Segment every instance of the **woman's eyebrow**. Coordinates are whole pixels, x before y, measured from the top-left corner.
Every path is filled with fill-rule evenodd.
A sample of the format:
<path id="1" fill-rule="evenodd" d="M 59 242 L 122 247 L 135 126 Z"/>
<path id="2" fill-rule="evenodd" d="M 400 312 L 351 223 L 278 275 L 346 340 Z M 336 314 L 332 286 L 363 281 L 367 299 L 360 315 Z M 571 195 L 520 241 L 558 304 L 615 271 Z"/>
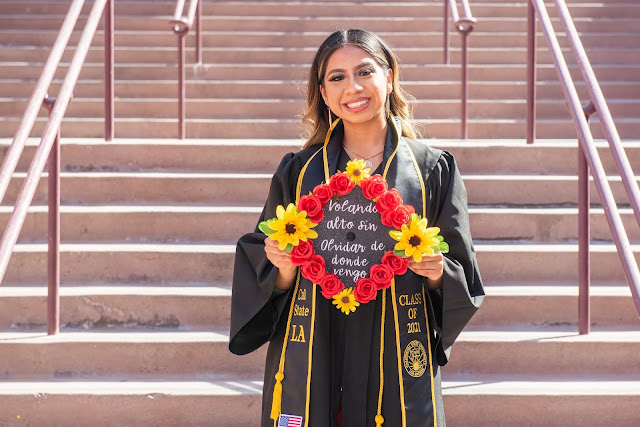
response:
<path id="1" fill-rule="evenodd" d="M 372 64 L 372 62 L 364 62 L 354 67 L 354 70 L 358 70 L 365 67 L 373 65 Z M 331 70 L 326 74 L 328 75 L 334 73 L 343 73 L 347 70 L 343 69 L 339 69 L 337 68 L 332 70 Z"/>

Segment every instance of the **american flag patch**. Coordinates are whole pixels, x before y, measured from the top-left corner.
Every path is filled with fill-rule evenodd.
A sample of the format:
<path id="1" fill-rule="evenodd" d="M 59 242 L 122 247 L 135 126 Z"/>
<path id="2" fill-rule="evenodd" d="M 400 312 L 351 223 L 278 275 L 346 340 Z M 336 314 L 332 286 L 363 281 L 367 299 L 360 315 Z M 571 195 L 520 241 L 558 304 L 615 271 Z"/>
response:
<path id="1" fill-rule="evenodd" d="M 284 414 L 280 414 L 277 427 L 301 427 L 303 418 L 300 416 Z"/>

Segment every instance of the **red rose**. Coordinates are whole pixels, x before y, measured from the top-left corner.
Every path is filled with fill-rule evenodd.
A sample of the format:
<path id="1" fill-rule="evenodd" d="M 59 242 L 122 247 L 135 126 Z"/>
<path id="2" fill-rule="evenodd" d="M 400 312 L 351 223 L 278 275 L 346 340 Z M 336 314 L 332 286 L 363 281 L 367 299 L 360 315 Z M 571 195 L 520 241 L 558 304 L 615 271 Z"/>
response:
<path id="1" fill-rule="evenodd" d="M 330 199 L 335 195 L 335 191 L 327 184 L 320 184 L 314 188 L 313 192 L 315 196 L 319 199 L 323 207 L 327 204 Z"/>
<path id="2" fill-rule="evenodd" d="M 392 189 L 384 193 L 379 199 L 376 204 L 376 208 L 380 213 L 384 213 L 386 211 L 393 210 L 402 204 L 402 197 L 397 189 Z"/>
<path id="3" fill-rule="evenodd" d="M 309 280 L 316 284 L 320 282 L 325 275 L 325 268 L 326 268 L 324 259 L 319 255 L 314 255 L 308 260 L 306 264 L 302 265 L 301 270 L 302 275 Z"/>
<path id="4" fill-rule="evenodd" d="M 342 172 L 338 172 L 330 178 L 329 186 L 333 189 L 338 196 L 342 196 L 349 193 L 355 186 L 348 174 Z"/>
<path id="5" fill-rule="evenodd" d="M 311 257 L 315 255 L 315 252 L 312 240 L 308 240 L 306 241 L 301 241 L 298 245 L 294 247 L 291 253 L 291 262 L 296 265 L 302 265 L 306 263 Z"/>
<path id="6" fill-rule="evenodd" d="M 378 290 L 387 288 L 391 285 L 391 281 L 394 275 L 393 272 L 389 266 L 384 264 L 374 264 L 370 269 L 370 278 L 375 284 Z"/>
<path id="7" fill-rule="evenodd" d="M 393 272 L 397 275 L 402 275 L 406 273 L 408 266 L 409 262 L 409 258 L 405 258 L 395 255 L 392 251 L 388 251 L 382 258 L 382 263 L 390 267 Z"/>
<path id="8" fill-rule="evenodd" d="M 412 205 L 400 205 L 394 210 L 387 210 L 381 214 L 381 221 L 384 225 L 389 227 L 393 227 L 397 229 L 401 229 L 403 224 L 408 224 L 410 220 L 411 215 L 416 212 Z"/>
<path id="9" fill-rule="evenodd" d="M 306 211 L 307 215 L 311 221 L 317 224 L 324 218 L 323 206 L 319 198 L 313 195 L 307 195 L 301 197 L 298 202 L 298 212 Z"/>
<path id="10" fill-rule="evenodd" d="M 376 284 L 370 279 L 366 278 L 361 278 L 357 280 L 354 293 L 355 299 L 359 302 L 363 304 L 367 303 L 372 300 L 376 298 L 377 290 Z"/>
<path id="11" fill-rule="evenodd" d="M 383 177 L 378 174 L 372 176 L 369 178 L 360 182 L 361 187 L 365 198 L 370 200 L 377 199 L 383 195 L 388 189 L 387 184 Z"/>
<path id="12" fill-rule="evenodd" d="M 345 286 L 335 274 L 326 274 L 319 284 L 322 289 L 322 293 L 325 298 L 331 298 L 335 295 L 339 294 L 345 287 Z"/>

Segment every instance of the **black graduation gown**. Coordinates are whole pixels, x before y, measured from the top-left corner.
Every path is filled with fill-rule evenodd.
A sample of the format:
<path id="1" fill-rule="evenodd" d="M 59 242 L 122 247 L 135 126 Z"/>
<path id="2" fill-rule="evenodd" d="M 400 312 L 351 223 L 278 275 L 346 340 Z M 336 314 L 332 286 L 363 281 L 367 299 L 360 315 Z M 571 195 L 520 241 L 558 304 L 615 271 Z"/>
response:
<path id="1" fill-rule="evenodd" d="M 454 159 L 450 153 L 430 148 L 424 143 L 405 139 L 416 158 L 422 172 L 426 190 L 428 226 L 438 226 L 450 249 L 444 260 L 443 284 L 441 289 L 427 292 L 427 314 L 432 327 L 434 392 L 438 426 L 445 426 L 438 366 L 446 364 L 454 341 L 480 305 L 484 293 L 469 230 L 466 191 Z M 342 427 L 373 426 L 377 408 L 379 384 L 379 363 L 381 298 L 360 306 L 354 313 L 344 317 L 325 297 L 318 300 L 314 337 L 324 345 L 314 345 L 309 420 L 309 426 L 337 426 L 337 414 L 341 406 Z M 277 270 L 267 259 L 264 250 L 264 235 L 256 228 L 255 232 L 245 235 L 238 241 L 234 269 L 229 350 L 236 354 L 248 354 L 269 341 L 265 370 L 262 417 L 262 427 L 274 426 L 270 416 L 273 388 L 280 358 L 292 291 L 280 291 L 274 287 Z M 276 206 L 295 203 L 295 187 L 301 168 L 320 146 L 313 146 L 299 152 L 285 155 L 272 179 L 269 193 L 259 221 L 275 217 Z M 384 359 L 385 373 L 382 411 L 385 426 L 400 426 L 398 370 L 386 368 L 397 366 L 397 353 L 385 349 L 395 349 L 395 332 L 387 320 L 385 328 L 385 346 Z M 330 173 L 343 170 L 348 159 L 341 147 L 342 129 L 340 123 L 334 132 L 328 146 Z M 434 426 L 429 395 L 422 416 L 407 420 L 407 426 Z M 394 182 L 393 171 L 402 168 L 413 168 L 413 164 L 396 164 L 402 160 L 398 158 L 386 177 L 390 188 L 402 184 Z M 387 161 L 395 145 L 394 134 L 389 126 L 383 164 Z M 396 285 L 401 288 L 403 280 L 425 280 L 409 270 L 405 275 L 396 277 Z M 416 212 L 422 213 L 422 205 L 414 205 Z M 392 296 L 387 292 L 387 307 Z"/>

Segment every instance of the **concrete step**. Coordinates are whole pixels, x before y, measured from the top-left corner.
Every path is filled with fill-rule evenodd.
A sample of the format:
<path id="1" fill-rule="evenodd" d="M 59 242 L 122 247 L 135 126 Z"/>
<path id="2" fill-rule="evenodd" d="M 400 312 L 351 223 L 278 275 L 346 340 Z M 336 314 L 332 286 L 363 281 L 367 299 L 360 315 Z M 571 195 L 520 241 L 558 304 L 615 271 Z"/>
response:
<path id="1" fill-rule="evenodd" d="M 309 67 L 305 64 L 231 64 L 205 64 L 197 66 L 189 63 L 185 69 L 187 80 L 292 80 L 298 82 L 305 81 Z M 175 80 L 177 76 L 177 64 L 169 64 L 160 68 L 156 64 L 138 63 L 123 64 L 114 64 L 115 81 L 137 80 L 143 83 L 147 80 Z M 402 81 L 454 81 L 460 78 L 460 64 L 443 65 L 439 64 L 406 64 L 402 65 Z M 526 67 L 518 64 L 497 66 L 489 64 L 471 64 L 469 68 L 470 81 L 524 81 L 526 74 Z M 602 81 L 617 81 L 636 82 L 640 80 L 640 64 L 606 64 L 593 66 L 597 78 Z M 15 62 L 4 62 L 3 67 L 3 80 L 20 79 L 28 83 L 30 79 L 38 79 L 45 63 Z M 80 81 L 104 79 L 104 65 L 100 63 L 86 63 L 80 73 Z M 549 64 L 542 64 L 537 71 L 538 81 L 558 81 L 556 69 Z M 60 63 L 55 76 L 56 81 L 65 78 L 69 63 Z M 571 65 L 570 70 L 575 82 L 583 81 L 577 65 Z"/>
<path id="2" fill-rule="evenodd" d="M 149 379 L 72 380 L 36 378 L 0 382 L 0 394 L 5 405 L 0 407 L 0 420 L 14 423 L 18 420 L 40 425 L 64 424 L 70 426 L 128 424 L 142 426 L 155 426 L 159 418 L 168 424 L 207 425 L 214 419 L 222 425 L 240 426 L 257 425 L 260 416 L 262 380 L 240 380 L 228 378 L 186 377 L 175 379 L 157 376 Z M 559 426 L 631 426 L 640 423 L 640 415 L 635 409 L 637 400 L 640 396 L 640 379 L 632 377 L 582 375 L 559 378 L 550 376 L 521 378 L 505 375 L 487 375 L 483 376 L 454 376 L 442 382 L 447 425 L 456 426 L 532 425 Z M 512 410 L 521 407 L 531 407 L 531 410 Z M 67 416 L 71 410 L 76 415 L 71 419 Z M 544 411 L 532 410 L 544 406 Z"/>
<path id="3" fill-rule="evenodd" d="M 287 32 L 320 31 L 327 35 L 337 28 L 364 28 L 377 33 L 395 31 L 442 31 L 443 19 L 439 14 L 432 16 L 405 16 L 390 17 L 352 16 L 269 16 L 267 20 L 254 14 L 221 16 L 214 14 L 202 16 L 203 30 L 230 31 L 280 31 Z M 21 13 L 6 13 L 0 14 L 1 29 L 23 29 L 60 30 L 65 14 L 51 14 Z M 164 16 L 160 16 L 149 14 L 142 19 L 138 16 L 117 13 L 114 22 L 116 31 L 169 31 L 168 20 L 176 6 L 170 5 L 171 10 Z M 627 16 L 610 18 L 604 17 L 595 20 L 591 17 L 581 17 L 571 13 L 578 31 L 592 32 L 637 31 L 636 18 Z M 526 31 L 526 17 L 484 16 L 475 27 L 481 31 L 503 32 L 514 31 Z M 84 28 L 86 21 L 86 14 L 81 14 L 77 28 Z M 562 31 L 559 18 L 551 17 L 555 28 Z M 474 4 L 472 13 L 481 5 Z M 103 29 L 101 21 L 98 28 Z M 188 37 L 193 37 L 193 31 Z"/>
<path id="4" fill-rule="evenodd" d="M 231 289 L 230 285 L 210 286 L 181 286 L 175 287 L 149 284 L 137 286 L 105 283 L 101 285 L 62 286 L 60 290 L 61 298 L 61 328 L 81 328 L 87 331 L 120 328 L 177 328 L 181 330 L 202 331 L 228 328 L 231 302 Z M 577 306 L 578 285 L 552 285 L 525 284 L 518 286 L 496 286 L 488 283 L 485 288 L 487 295 L 480 310 L 471 320 L 467 330 L 499 330 L 508 327 L 553 327 L 561 325 L 576 329 L 578 321 Z M 45 329 L 47 318 L 46 310 L 47 286 L 43 285 L 31 287 L 13 287 L 4 285 L 0 287 L 0 329 L 5 330 L 29 332 Z M 604 283 L 591 285 L 591 322 L 594 327 L 638 330 L 640 323 L 627 283 L 616 284 Z"/>
<path id="5" fill-rule="evenodd" d="M 204 205 L 220 205 L 251 206 L 262 205 L 267 195 L 272 175 L 268 174 L 196 173 L 136 172 L 61 172 L 61 201 L 65 204 L 169 204 L 182 203 Z M 473 205 L 530 205 L 534 204 L 549 205 L 577 204 L 577 176 L 529 175 L 463 175 L 469 198 L 469 203 Z M 27 173 L 16 172 L 8 187 L 3 204 L 14 205 Z M 612 176 L 608 180 L 617 203 L 629 203 L 620 177 Z M 46 204 L 47 181 L 46 172 L 38 185 L 34 199 L 35 204 Z M 592 203 L 596 204 L 599 200 L 594 184 L 592 184 Z M 640 181 L 640 175 L 635 180 Z"/>
<path id="6" fill-rule="evenodd" d="M 286 32 L 321 31 L 328 33 L 336 28 L 365 28 L 378 33 L 386 31 L 441 31 L 443 24 L 443 17 L 433 16 L 399 17 L 386 17 L 384 26 L 378 17 L 356 16 L 347 17 L 333 16 L 314 17 L 306 16 L 269 16 L 267 20 L 261 16 L 251 15 L 221 16 L 215 14 L 202 16 L 203 30 L 232 31 L 282 31 Z M 58 15 L 13 13 L 0 15 L 0 22 L 3 29 L 25 29 L 32 28 L 44 30 L 59 30 L 64 18 L 63 14 Z M 168 16 L 145 16 L 143 20 L 136 16 L 117 14 L 114 23 L 116 31 L 169 31 Z M 479 28 L 494 31 L 525 31 L 524 18 L 502 17 L 485 17 L 477 24 Z M 613 20 L 629 21 L 629 17 L 603 19 L 605 25 L 591 25 L 599 22 L 588 18 L 576 16 L 574 19 L 579 29 L 585 28 L 590 31 L 604 31 L 617 28 L 609 23 Z M 86 14 L 80 14 L 78 27 L 83 28 L 86 22 Z M 554 17 L 552 21 L 559 26 L 559 19 Z M 102 21 L 98 28 L 103 29 Z"/>
<path id="7" fill-rule="evenodd" d="M 606 426 L 612 424 L 622 426 L 632 426 L 640 423 L 640 414 L 636 409 L 635 401 L 640 393 L 640 384 L 637 377 L 623 376 L 600 376 L 583 373 L 574 376 L 560 377 L 556 375 L 515 378 L 506 374 L 495 375 L 451 376 L 444 377 L 443 384 L 444 403 L 446 412 L 447 425 L 488 427 L 498 425 L 527 426 L 539 425 L 550 426 Z M 602 414 L 610 412 L 614 413 L 615 420 L 605 420 Z M 535 408 L 545 408 L 537 414 Z M 513 410 L 516 408 L 528 408 L 523 410 Z"/>
<path id="8" fill-rule="evenodd" d="M 63 138 L 61 144 L 61 170 L 68 172 L 221 172 L 240 173 L 248 171 L 259 173 L 273 174 L 285 153 L 297 152 L 304 142 L 299 139 L 196 139 L 182 140 L 170 139 L 162 140 L 117 138 L 113 141 L 105 141 L 99 138 Z M 523 140 L 453 140 L 431 139 L 421 141 L 436 148 L 446 150 L 454 154 L 461 172 L 469 174 L 481 174 L 491 171 L 498 174 L 562 175 L 576 175 L 577 144 L 576 140 L 540 139 L 530 145 Z M 617 169 L 607 142 L 597 139 L 596 146 L 606 172 L 610 174 L 617 174 Z M 39 138 L 30 138 L 27 143 L 17 168 L 17 172 L 26 172 L 34 155 Z M 640 163 L 640 140 L 625 140 L 622 145 L 633 168 Z M 0 137 L 0 158 L 3 158 L 13 139 Z M 254 155 L 257 149 L 265 154 L 258 157 Z"/>
<path id="9" fill-rule="evenodd" d="M 282 139 L 300 138 L 304 131 L 298 119 L 186 119 L 186 138 L 212 138 L 249 139 L 259 135 L 265 138 Z M 115 118 L 115 137 L 120 138 L 175 138 L 178 132 L 177 119 L 142 118 Z M 525 138 L 526 126 L 524 119 L 493 119 L 470 119 L 468 123 L 470 137 L 480 139 L 501 138 L 514 139 Z M 104 120 L 97 118 L 77 118 L 67 117 L 63 123 L 63 135 L 76 138 L 89 138 L 104 137 Z M 458 119 L 417 120 L 423 136 L 429 138 L 459 138 L 461 134 L 460 123 Z M 571 121 L 541 119 L 537 121 L 537 137 L 542 139 L 557 138 L 576 138 L 575 125 Z M 640 119 L 632 118 L 622 118 L 614 120 L 621 139 L 637 138 L 640 128 Z M 21 118 L 15 117 L 0 117 L 0 138 L 14 136 Z M 34 137 L 41 135 L 45 126 L 45 118 L 38 118 L 30 135 Z M 594 138 L 603 138 L 604 134 L 596 119 L 592 119 L 591 131 Z"/>
<path id="10" fill-rule="evenodd" d="M 257 102 L 264 98 L 275 99 L 304 99 L 304 84 L 299 81 L 261 80 L 192 80 L 186 82 L 186 96 L 189 102 L 206 102 L 211 99 L 242 99 Z M 147 103 L 155 99 L 177 99 L 177 81 L 173 80 L 120 80 L 115 83 L 115 94 L 116 100 L 120 98 L 151 98 Z M 513 101 L 526 99 L 526 81 L 469 81 L 469 99 L 492 100 L 496 102 L 503 100 Z M 456 79 L 443 81 L 405 81 L 402 87 L 422 102 L 435 99 L 459 99 L 460 90 L 460 81 Z M 635 99 L 640 97 L 640 86 L 632 81 L 601 81 L 600 86 L 606 99 Z M 29 98 L 37 82 L 33 81 L 21 83 L 24 87 L 16 88 L 19 79 L 3 79 L 0 83 L 0 88 L 7 90 L 3 99 L 20 98 Z M 104 97 L 104 83 L 98 80 L 84 80 L 77 83 L 75 95 L 79 99 Z M 546 80 L 536 83 L 538 99 L 564 100 L 560 83 L 555 80 Z M 576 81 L 575 86 L 581 99 L 588 99 L 588 93 L 583 82 Z M 50 96 L 56 96 L 63 81 L 55 80 L 50 87 Z M 139 112 L 138 116 L 144 116 L 144 112 Z M 177 115 L 177 107 L 173 115 Z M 276 113 L 271 117 L 279 117 Z"/>
<path id="11" fill-rule="evenodd" d="M 332 30 L 328 28 L 322 31 L 302 31 L 298 32 L 241 30 L 227 31 L 201 31 L 202 45 L 209 48 L 220 47 L 283 47 L 301 48 L 319 46 Z M 177 36 L 169 29 L 168 22 L 166 27 L 155 31 L 127 30 L 116 30 L 114 34 L 114 45 L 121 47 L 171 46 L 177 44 Z M 382 31 L 376 34 L 395 48 L 442 48 L 442 32 L 440 27 L 437 31 Z M 0 39 L 5 46 L 52 46 L 60 29 L 42 29 L 33 27 L 28 29 L 0 29 Z M 471 41 L 473 48 L 491 48 L 496 47 L 519 48 L 527 45 L 527 32 L 501 32 L 493 30 L 474 32 Z M 585 48 L 599 47 L 622 47 L 631 48 L 637 45 L 640 36 L 638 32 L 592 32 L 579 34 Z M 104 31 L 97 31 L 92 42 L 92 46 L 104 46 Z M 69 39 L 69 45 L 76 46 L 83 30 L 77 29 Z M 571 47 L 564 32 L 559 32 L 557 36 L 561 46 Z M 451 37 L 450 46 L 460 47 L 463 40 L 459 37 Z M 546 46 L 546 37 L 539 32 L 538 43 L 542 46 Z M 189 37 L 186 41 L 188 47 L 195 47 L 195 37 Z"/>
<path id="12" fill-rule="evenodd" d="M 437 16 L 388 17 L 346 16 L 270 16 L 266 19 L 262 16 L 249 15 L 221 16 L 214 14 L 202 16 L 202 30 L 231 31 L 274 31 L 291 32 L 314 31 L 323 32 L 327 35 L 337 28 L 364 28 L 377 33 L 396 31 L 442 31 L 443 17 Z M 0 27 L 6 29 L 21 29 L 59 30 L 64 19 L 64 14 L 56 15 L 11 13 L 13 14 L 0 14 Z M 578 32 L 596 32 L 637 31 L 636 18 L 626 16 L 615 18 L 600 17 L 596 19 L 572 15 Z M 139 16 L 118 14 L 114 22 L 116 31 L 169 31 L 168 18 L 173 12 L 174 5 L 166 16 L 147 15 L 141 20 Z M 526 17 L 514 17 L 484 16 L 476 26 L 477 30 L 491 32 L 527 31 Z M 551 19 L 556 29 L 561 33 L 562 27 L 559 18 L 553 17 Z M 78 28 L 84 28 L 86 21 L 86 15 L 82 14 L 79 20 Z M 480 5 L 473 5 L 473 12 Z M 97 28 L 102 29 L 102 21 Z M 188 37 L 193 38 L 193 31 Z"/>
<path id="13" fill-rule="evenodd" d="M 328 7 L 320 7 L 323 3 L 318 1 L 294 2 L 286 2 L 287 8 L 282 7 L 283 2 L 261 2 L 253 0 L 239 2 L 227 1 L 204 3 L 203 15 L 208 16 L 216 15 L 231 16 L 314 16 L 373 16 L 379 17 L 440 16 L 442 12 L 441 2 L 404 2 L 403 7 L 399 8 L 392 2 L 374 1 L 365 8 L 355 2 L 337 2 Z M 640 9 L 634 4 L 621 2 L 608 4 L 606 9 L 600 10 L 599 4 L 577 3 L 571 5 L 572 15 L 583 17 L 613 17 L 618 18 L 640 15 Z M 35 1 L 24 4 L 8 0 L 3 6 L 3 13 L 65 14 L 69 5 L 62 2 Z M 175 4 L 166 1 L 155 3 L 135 1 L 124 1 L 115 8 L 116 14 L 135 15 L 172 15 Z M 473 15 L 479 18 L 500 16 L 507 17 L 526 17 L 526 7 L 521 3 L 511 3 L 485 2 L 481 7 L 473 7 Z M 549 14 L 556 16 L 555 8 L 549 8 Z M 91 6 L 85 5 L 84 11 L 88 11 Z"/>
<path id="14" fill-rule="evenodd" d="M 235 245 L 177 244 L 61 244 L 61 280 L 64 285 L 105 283 L 152 284 L 167 286 L 189 283 L 211 286 L 231 282 Z M 514 243 L 496 244 L 475 240 L 475 247 L 483 278 L 486 283 L 501 284 L 515 284 L 551 281 L 558 284 L 574 283 L 577 279 L 577 244 L 530 244 Z M 38 285 L 46 282 L 47 244 L 17 244 L 11 259 L 3 283 L 10 286 L 21 286 Z M 615 247 L 607 244 L 591 245 L 592 261 L 592 279 L 597 282 L 624 282 L 625 278 Z M 640 258 L 640 246 L 632 245 L 636 258 Z"/>
<path id="15" fill-rule="evenodd" d="M 496 286 L 489 283 L 485 287 L 486 295 L 482 307 L 470 321 L 467 330 L 481 331 L 486 330 L 498 330 L 519 325 L 529 325 L 541 327 L 571 326 L 577 329 L 578 319 L 578 283 L 567 286 L 549 284 L 543 285 L 536 283 L 514 286 L 510 285 Z M 602 285 L 592 284 L 590 290 L 591 323 L 593 327 L 606 328 L 618 328 L 628 330 L 637 330 L 640 325 L 639 315 L 632 298 L 629 286 L 624 283 L 617 285 L 606 284 Z"/>
<path id="16" fill-rule="evenodd" d="M 443 369 L 443 377 L 453 374 L 460 373 L 475 375 L 482 374 L 533 375 L 579 375 L 587 372 L 591 375 L 623 375 L 638 376 L 640 369 L 640 323 L 637 331 L 613 330 L 593 330 L 589 335 L 579 335 L 576 328 L 568 329 L 564 327 L 495 330 L 463 331 L 454 344 L 450 361 Z M 553 355 L 548 358 L 543 355 Z"/>
<path id="17" fill-rule="evenodd" d="M 278 47 L 264 48 L 246 47 L 222 48 L 203 46 L 202 52 L 203 64 L 226 63 L 310 64 L 317 47 L 295 48 Z M 177 48 L 172 46 L 153 46 L 146 48 L 138 47 L 115 46 L 114 61 L 118 63 L 152 63 L 177 64 Z M 483 48 L 470 46 L 470 64 L 519 64 L 526 63 L 527 56 L 526 47 L 507 48 L 503 47 Z M 587 53 L 592 64 L 596 65 L 609 64 L 637 64 L 634 48 L 595 47 L 588 49 Z M 6 47 L 0 54 L 0 62 L 44 62 L 48 56 L 50 46 L 33 46 L 22 45 Z M 427 64 L 441 63 L 443 59 L 442 47 L 424 48 L 402 48 L 394 49 L 402 63 Z M 104 61 L 104 48 L 94 45 L 88 52 L 86 62 L 91 63 L 100 63 Z M 538 64 L 552 64 L 552 57 L 544 43 L 538 47 Z M 460 48 L 451 47 L 451 60 L 455 65 L 460 63 Z M 68 47 L 62 57 L 62 62 L 70 62 L 75 48 Z M 193 49 L 187 49 L 185 54 L 187 63 L 194 63 L 195 54 Z M 567 62 L 572 65 L 576 63 L 575 57 L 567 49 L 563 48 Z"/>
<path id="18" fill-rule="evenodd" d="M 0 394 L 3 403 L 0 407 L 0 423 L 11 426 L 24 422 L 41 426 L 63 425 L 72 427 L 125 425 L 148 426 L 157 426 L 159 421 L 167 425 L 209 425 L 216 424 L 241 427 L 256 424 L 260 417 L 262 381 L 254 380 L 242 380 L 232 377 L 222 378 L 193 375 L 189 377 L 174 378 L 160 376 L 138 379 L 124 378 L 92 380 L 88 379 L 72 380 L 61 378 L 54 379 L 29 377 L 25 380 L 20 379 L 0 381 Z M 70 419 L 69 413 L 76 414 Z"/>
<path id="19" fill-rule="evenodd" d="M 171 205 L 158 206 L 102 205 L 92 206 L 69 205 L 61 207 L 61 233 L 63 242 L 70 243 L 112 242 L 196 243 L 218 242 L 233 243 L 244 234 L 255 229 L 262 207 L 189 206 Z M 520 239 L 539 243 L 577 241 L 577 208 L 531 208 L 477 207 L 471 206 L 469 213 L 472 235 L 477 239 L 516 240 Z M 46 206 L 32 206 L 26 219 L 17 242 L 24 243 L 43 243 L 47 241 L 47 227 L 48 215 Z M 612 242 L 612 236 L 602 209 L 591 209 L 591 238 L 597 242 Z M 640 243 L 640 229 L 631 208 L 619 209 L 626 232 L 632 243 Z M 0 206 L 0 228 L 4 230 L 12 211 L 12 206 Z M 202 224 L 211 224 L 216 226 L 202 228 Z"/>
<path id="20" fill-rule="evenodd" d="M 181 286 L 177 287 L 148 285 L 132 286 L 105 283 L 97 286 L 64 286 L 60 287 L 61 303 L 61 328 L 87 330 L 114 330 L 118 328 L 154 328 L 159 331 L 179 328 L 180 331 L 208 331 L 214 329 L 223 330 L 229 327 L 231 296 L 231 287 L 227 285 L 215 286 Z M 14 287 L 2 285 L 0 289 L 0 330 L 25 331 L 44 330 L 47 320 L 47 285 L 31 287 Z"/>
<path id="21" fill-rule="evenodd" d="M 263 375 L 266 346 L 239 359 L 227 350 L 228 332 L 103 331 L 78 332 L 64 331 L 51 337 L 44 332 L 0 332 L 1 371 L 9 378 L 29 375 L 58 377 L 63 375 L 69 377 L 156 374 L 173 375 L 196 374 L 218 374 L 249 378 Z M 445 369 L 446 375 L 457 374 L 566 375 L 588 372 L 592 375 L 638 375 L 640 368 L 640 331 L 594 330 L 588 335 L 578 335 L 577 331 L 560 328 L 463 332 L 458 338 L 453 351 L 455 355 Z M 541 358 L 541 353 L 554 356 Z M 124 359 L 126 364 L 117 363 Z"/>
<path id="22" fill-rule="evenodd" d="M 306 107 L 306 102 L 298 99 L 200 99 L 186 101 L 186 116 L 195 119 L 240 119 L 248 117 L 259 119 L 296 117 L 302 115 Z M 156 99 L 120 98 L 115 101 L 115 110 L 120 118 L 139 118 L 142 112 L 145 117 L 162 118 L 169 118 L 177 116 L 177 103 L 175 99 L 165 98 Z M 503 100 L 469 100 L 469 117 L 478 119 L 485 118 L 519 119 L 526 115 L 526 100 L 511 99 Z M 412 104 L 416 119 L 452 119 L 460 116 L 461 103 L 459 99 L 420 100 Z M 75 98 L 68 108 L 66 113 L 70 117 L 99 117 L 104 115 L 104 99 L 94 98 Z M 616 119 L 640 117 L 640 101 L 636 99 L 609 99 L 607 103 L 611 113 Z M 537 104 L 537 118 L 544 119 L 570 118 L 569 111 L 564 100 L 539 100 Z M 26 110 L 29 98 L 0 98 L 0 116 L 18 116 Z M 45 109 L 41 109 L 39 115 L 44 118 L 47 114 Z"/>
<path id="23" fill-rule="evenodd" d="M 240 364 L 235 355 L 228 351 L 228 332 L 144 331 L 127 331 L 77 332 L 64 330 L 56 335 L 48 335 L 44 332 L 0 332 L 0 353 L 3 357 L 0 363 L 0 372 L 9 377 L 21 377 L 29 375 L 58 377 L 63 376 L 95 376 L 158 374 L 177 375 L 192 374 L 196 375 L 221 374 L 242 378 L 254 377 L 263 373 L 266 347 L 245 356 Z"/>

